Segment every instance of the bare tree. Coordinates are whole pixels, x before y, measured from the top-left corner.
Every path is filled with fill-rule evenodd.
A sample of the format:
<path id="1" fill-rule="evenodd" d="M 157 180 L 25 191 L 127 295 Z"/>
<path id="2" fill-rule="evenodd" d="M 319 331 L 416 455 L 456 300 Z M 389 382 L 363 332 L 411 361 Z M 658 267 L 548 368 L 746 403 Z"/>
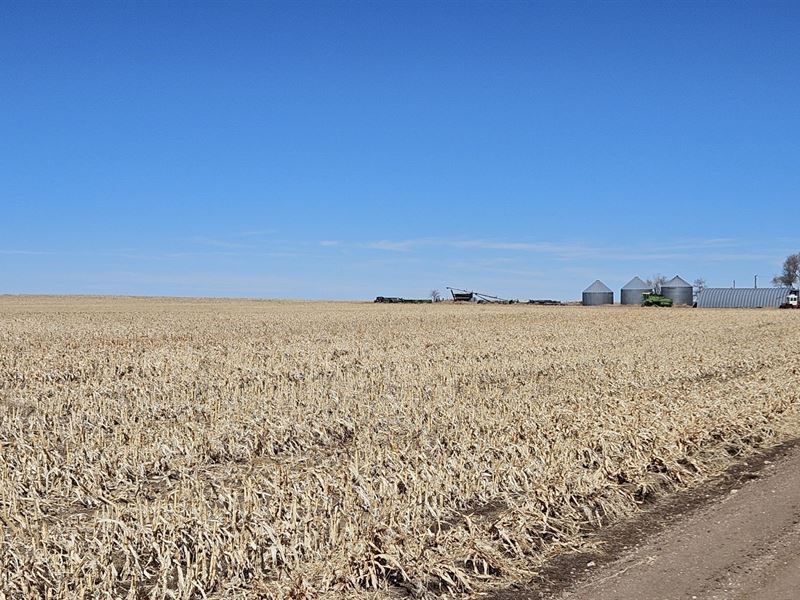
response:
<path id="1" fill-rule="evenodd" d="M 441 300 L 441 295 L 438 289 L 432 289 L 429 295 L 430 299 L 431 298 L 434 303 L 442 301 Z"/>
<path id="2" fill-rule="evenodd" d="M 660 294 L 662 285 L 666 282 L 666 277 L 660 274 L 655 274 L 652 278 L 647 280 L 646 283 L 656 294 Z"/>
<path id="3" fill-rule="evenodd" d="M 693 285 L 693 295 L 695 306 L 700 292 L 706 288 L 706 281 L 703 277 L 699 277 L 694 280 Z"/>
<path id="4" fill-rule="evenodd" d="M 800 253 L 796 253 L 788 256 L 784 261 L 781 274 L 775 276 L 772 281 L 775 286 L 788 287 L 792 287 L 796 282 L 800 281 Z"/>

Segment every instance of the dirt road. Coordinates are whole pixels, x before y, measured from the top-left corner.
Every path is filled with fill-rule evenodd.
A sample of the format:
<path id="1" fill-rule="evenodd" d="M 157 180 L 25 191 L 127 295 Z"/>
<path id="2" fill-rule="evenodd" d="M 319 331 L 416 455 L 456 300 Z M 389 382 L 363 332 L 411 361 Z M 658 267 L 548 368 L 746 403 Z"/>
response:
<path id="1" fill-rule="evenodd" d="M 583 575 L 572 588 L 554 595 L 532 593 L 527 597 L 566 600 L 794 600 L 800 599 L 800 448 L 795 447 L 783 455 L 761 458 L 758 472 L 746 472 L 748 481 L 738 480 L 718 498 L 684 516 L 607 564 L 600 560 L 583 564 Z"/>

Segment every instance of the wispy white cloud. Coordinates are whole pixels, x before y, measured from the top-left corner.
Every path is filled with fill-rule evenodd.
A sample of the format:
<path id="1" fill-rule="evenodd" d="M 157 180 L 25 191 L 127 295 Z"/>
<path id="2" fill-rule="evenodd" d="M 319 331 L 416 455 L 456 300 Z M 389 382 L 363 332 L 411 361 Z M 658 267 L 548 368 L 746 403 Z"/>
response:
<path id="1" fill-rule="evenodd" d="M 230 237 L 237 238 L 250 238 L 271 236 L 276 233 L 276 229 L 261 229 L 255 230 L 244 231 L 232 234 Z"/>
<path id="2" fill-rule="evenodd" d="M 383 241 L 370 242 L 357 244 L 355 245 L 360 247 L 377 250 L 397 251 L 406 252 L 425 245 L 422 240 L 416 240 L 394 241 L 383 240 Z"/>
<path id="3" fill-rule="evenodd" d="M 32 250 L 3 249 L 0 249 L 0 255 L 18 255 L 22 256 L 26 255 L 35 256 L 45 256 L 58 254 L 52 251 Z"/>
<path id="4" fill-rule="evenodd" d="M 406 252 L 421 248 L 445 248 L 464 249 L 505 250 L 572 256 L 578 256 L 590 253 L 592 249 L 580 244 L 564 243 L 556 243 L 544 241 L 497 241 L 482 239 L 419 238 L 395 241 L 383 240 L 355 244 L 359 247 L 376 250 Z"/>
<path id="5" fill-rule="evenodd" d="M 194 236 L 186 240 L 191 244 L 195 245 L 208 246 L 220 248 L 237 249 L 249 248 L 249 245 L 238 242 L 229 241 L 224 239 L 217 239 L 201 236 Z"/>
<path id="6" fill-rule="evenodd" d="M 746 242 L 733 238 L 717 238 L 678 240 L 674 242 L 648 243 L 623 247 L 612 245 L 591 245 L 580 243 L 544 241 L 515 241 L 480 239 L 417 238 L 401 240 L 384 240 L 357 243 L 352 246 L 373 250 L 409 253 L 416 250 L 439 248 L 471 250 L 501 251 L 544 255 L 561 260 L 591 260 L 652 262 L 685 260 L 715 262 L 734 261 L 756 261 L 775 260 L 775 254 L 761 249 L 749 253 Z"/>
<path id="7" fill-rule="evenodd" d="M 328 239 L 315 242 L 269 240 L 259 243 L 244 243 L 209 237 L 197 236 L 183 239 L 183 244 L 173 249 L 165 249 L 155 252 L 145 249 L 130 248 L 98 250 L 92 252 L 25 249 L 0 249 L 0 255 L 13 256 L 104 256 L 150 261 L 221 257 L 259 258 L 300 256 L 313 257 L 315 246 L 322 258 L 326 249 L 370 250 L 410 255 L 426 250 L 443 249 L 470 251 L 468 255 L 475 268 L 486 268 L 485 264 L 474 262 L 480 260 L 511 261 L 526 255 L 538 255 L 568 264 L 572 262 L 606 261 L 645 262 L 684 261 L 717 263 L 757 261 L 774 262 L 782 256 L 783 250 L 759 246 L 756 250 L 747 242 L 732 238 L 718 238 L 679 240 L 668 242 L 635 244 L 625 247 L 614 245 L 592 245 L 574 242 L 556 242 L 545 240 L 496 240 L 481 238 L 441 238 L 431 237 L 397 240 L 383 240 L 363 242 L 348 242 Z M 265 231 L 238 233 L 242 237 L 262 235 Z"/>
<path id="8" fill-rule="evenodd" d="M 178 243 L 187 243 L 193 245 L 207 246 L 232 249 L 251 249 L 263 244 L 264 240 L 258 238 L 267 238 L 272 236 L 276 231 L 272 229 L 260 229 L 213 235 L 194 235 L 182 238 L 178 238 Z"/>
<path id="9" fill-rule="evenodd" d="M 111 250 L 92 253 L 96 255 L 136 260 L 154 261 L 171 260 L 175 260 L 197 258 L 225 257 L 243 256 L 243 253 L 231 251 L 174 251 L 156 252 L 138 251 L 134 250 L 116 251 Z"/>

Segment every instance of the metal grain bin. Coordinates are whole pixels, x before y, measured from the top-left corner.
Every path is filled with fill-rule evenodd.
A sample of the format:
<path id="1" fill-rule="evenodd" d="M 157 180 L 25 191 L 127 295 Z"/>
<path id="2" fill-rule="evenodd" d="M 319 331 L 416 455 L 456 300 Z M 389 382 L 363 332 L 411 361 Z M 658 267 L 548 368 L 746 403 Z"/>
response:
<path id="1" fill-rule="evenodd" d="M 791 290 L 787 288 L 706 288 L 698 292 L 697 303 L 698 308 L 766 308 L 770 307 L 777 308 L 786 302 Z"/>
<path id="2" fill-rule="evenodd" d="M 585 306 L 592 306 L 613 304 L 613 291 L 600 281 L 597 280 L 584 290 L 582 296 L 582 304 Z"/>
<path id="3" fill-rule="evenodd" d="M 643 294 L 652 292 L 652 288 L 650 286 L 637 276 L 621 288 L 620 299 L 621 304 L 626 305 L 640 305 L 643 300 Z"/>
<path id="4" fill-rule="evenodd" d="M 680 277 L 676 275 L 675 277 L 661 286 L 661 295 L 672 299 L 675 305 L 687 305 L 691 306 L 693 303 L 693 286 Z"/>

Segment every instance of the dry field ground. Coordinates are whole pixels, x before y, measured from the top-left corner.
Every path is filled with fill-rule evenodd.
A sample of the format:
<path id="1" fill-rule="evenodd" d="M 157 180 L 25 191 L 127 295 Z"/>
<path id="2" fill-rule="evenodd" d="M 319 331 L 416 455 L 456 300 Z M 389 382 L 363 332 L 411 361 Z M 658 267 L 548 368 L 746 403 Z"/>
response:
<path id="1" fill-rule="evenodd" d="M 800 311 L 709 311 L 673 309 L 300 303 L 200 300 L 0 297 L 0 598 L 312 598 L 469 596 L 531 578 L 544 559 L 584 544 L 586 529 L 628 516 L 652 492 L 696 484 L 729 464 L 735 455 L 800 434 Z"/>

